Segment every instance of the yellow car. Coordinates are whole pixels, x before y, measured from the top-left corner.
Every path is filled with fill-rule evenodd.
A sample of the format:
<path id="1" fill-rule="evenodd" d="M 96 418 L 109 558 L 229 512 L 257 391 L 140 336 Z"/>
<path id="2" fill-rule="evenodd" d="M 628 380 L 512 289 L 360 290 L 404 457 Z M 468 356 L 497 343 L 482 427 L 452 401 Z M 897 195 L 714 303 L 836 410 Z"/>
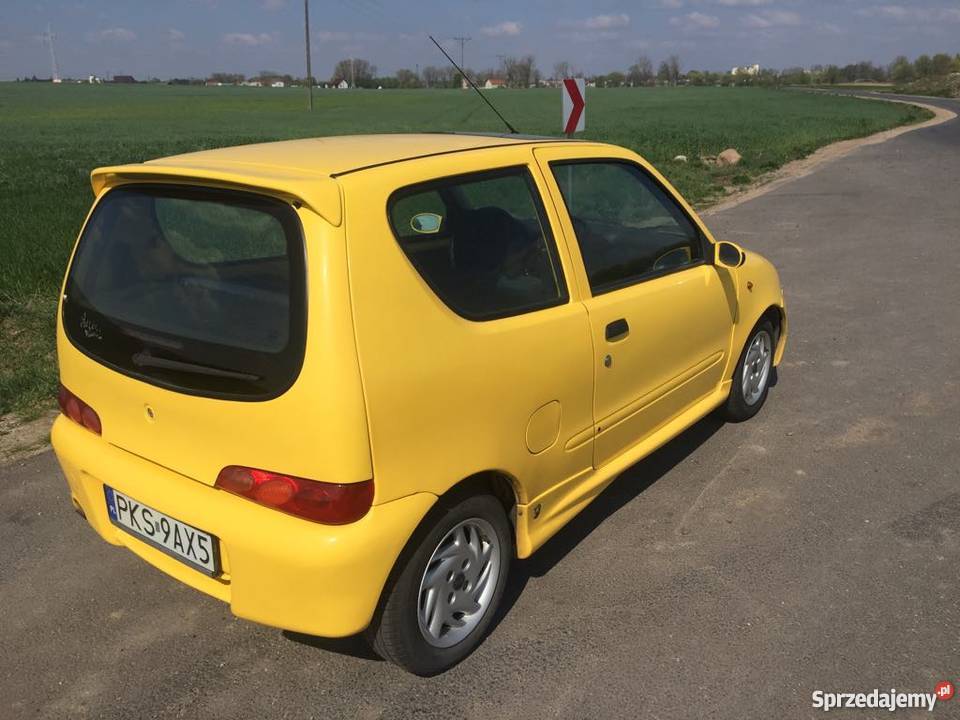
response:
<path id="1" fill-rule="evenodd" d="M 413 134 L 309 139 L 207 151 L 93 171 L 95 200 L 69 263 L 58 313 L 61 413 L 51 435 L 76 507 L 106 542 L 125 547 L 172 577 L 228 603 L 239 618 L 330 638 L 364 632 L 379 654 L 420 675 L 435 674 L 460 661 L 483 639 L 502 597 L 511 560 L 530 556 L 627 468 L 716 408 L 737 422 L 759 411 L 784 348 L 787 326 L 778 274 L 763 257 L 717 240 L 661 174 L 630 150 L 604 144 L 510 135 Z"/>

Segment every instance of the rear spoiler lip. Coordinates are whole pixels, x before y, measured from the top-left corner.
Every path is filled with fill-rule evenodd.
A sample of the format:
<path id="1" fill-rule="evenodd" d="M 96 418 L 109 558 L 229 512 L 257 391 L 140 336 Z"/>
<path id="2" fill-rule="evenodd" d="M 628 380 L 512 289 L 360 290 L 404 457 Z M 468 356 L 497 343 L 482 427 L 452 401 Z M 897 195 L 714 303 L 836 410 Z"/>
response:
<path id="1" fill-rule="evenodd" d="M 334 226 L 339 227 L 342 221 L 342 203 L 339 183 L 329 176 L 271 168 L 267 166 L 238 164 L 229 167 L 193 165 L 189 166 L 165 164 L 161 160 L 147 163 L 101 167 L 91 171 L 91 184 L 94 194 L 98 197 L 105 191 L 124 184 L 152 181 L 209 185 L 211 181 L 224 187 L 278 195 L 290 202 L 302 203 Z"/>

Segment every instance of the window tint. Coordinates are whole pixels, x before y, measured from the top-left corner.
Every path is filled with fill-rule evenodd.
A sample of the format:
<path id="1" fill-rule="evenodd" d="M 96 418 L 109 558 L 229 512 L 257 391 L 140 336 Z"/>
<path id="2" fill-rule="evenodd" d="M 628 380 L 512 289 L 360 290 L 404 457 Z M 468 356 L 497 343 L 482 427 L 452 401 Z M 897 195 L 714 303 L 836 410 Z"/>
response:
<path id="1" fill-rule="evenodd" d="M 257 398 L 277 395 L 291 384 L 302 364 L 305 321 L 305 276 L 301 230 L 295 212 L 286 203 L 248 193 L 168 186 L 128 186 L 113 190 L 99 202 L 80 239 L 67 282 L 63 310 L 63 324 L 73 343 L 93 358 L 130 375 L 190 393 Z"/>
<path id="2" fill-rule="evenodd" d="M 403 251 L 420 274 L 442 300 L 457 313 L 470 319 L 481 320 L 507 316 L 560 304 L 567 300 L 566 289 L 552 238 L 535 188 L 525 168 L 513 168 L 508 170 L 448 178 L 400 190 L 390 200 L 388 212 L 393 231 Z"/>
<path id="3" fill-rule="evenodd" d="M 630 284 L 648 275 L 686 266 L 701 260 L 703 251 L 699 232 L 693 223 L 661 187 L 640 168 L 629 163 L 613 161 L 552 163 L 551 167 L 562 194 L 575 231 L 592 290 L 597 294 Z"/>

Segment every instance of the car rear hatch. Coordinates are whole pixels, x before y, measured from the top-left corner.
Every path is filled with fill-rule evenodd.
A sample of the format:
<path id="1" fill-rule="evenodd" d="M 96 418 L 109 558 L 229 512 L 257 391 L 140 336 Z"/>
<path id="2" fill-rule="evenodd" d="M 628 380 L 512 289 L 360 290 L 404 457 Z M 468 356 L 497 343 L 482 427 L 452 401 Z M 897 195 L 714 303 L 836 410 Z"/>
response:
<path id="1" fill-rule="evenodd" d="M 208 485 L 214 483 L 222 467 L 239 465 L 329 482 L 356 482 L 372 478 L 365 412 L 349 310 L 343 230 L 282 193 L 190 179 L 178 183 L 163 175 L 128 182 L 118 175 L 112 180 L 117 186 L 101 195 L 83 230 L 64 285 L 58 339 L 62 383 L 99 413 L 106 442 Z M 309 274 L 308 265 L 324 270 Z"/>

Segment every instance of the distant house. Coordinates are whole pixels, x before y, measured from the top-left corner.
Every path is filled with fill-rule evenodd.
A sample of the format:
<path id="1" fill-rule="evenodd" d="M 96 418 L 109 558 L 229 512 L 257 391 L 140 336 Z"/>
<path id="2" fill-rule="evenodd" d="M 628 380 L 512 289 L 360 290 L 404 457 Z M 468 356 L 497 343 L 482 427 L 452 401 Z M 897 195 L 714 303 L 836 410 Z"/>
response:
<path id="1" fill-rule="evenodd" d="M 220 82 L 212 80 L 208 80 L 205 82 L 205 86 L 210 87 L 218 87 L 222 86 L 222 82 Z"/>
<path id="2" fill-rule="evenodd" d="M 285 86 L 285 82 L 281 80 L 277 80 L 271 83 L 271 87 L 276 88 L 284 88 Z"/>
<path id="3" fill-rule="evenodd" d="M 506 81 L 502 79 L 498 78 L 490 78 L 486 80 L 484 85 L 484 89 L 502 88 L 506 86 Z"/>
<path id="4" fill-rule="evenodd" d="M 348 89 L 349 85 L 345 79 L 342 79 L 336 86 L 337 89 Z"/>
<path id="5" fill-rule="evenodd" d="M 245 81 L 241 83 L 242 86 L 251 87 L 262 87 L 262 82 L 258 80 L 248 80 L 250 81 Z"/>
<path id="6" fill-rule="evenodd" d="M 129 75 L 114 75 L 112 82 L 115 83 L 128 84 L 137 83 L 133 76 Z"/>

